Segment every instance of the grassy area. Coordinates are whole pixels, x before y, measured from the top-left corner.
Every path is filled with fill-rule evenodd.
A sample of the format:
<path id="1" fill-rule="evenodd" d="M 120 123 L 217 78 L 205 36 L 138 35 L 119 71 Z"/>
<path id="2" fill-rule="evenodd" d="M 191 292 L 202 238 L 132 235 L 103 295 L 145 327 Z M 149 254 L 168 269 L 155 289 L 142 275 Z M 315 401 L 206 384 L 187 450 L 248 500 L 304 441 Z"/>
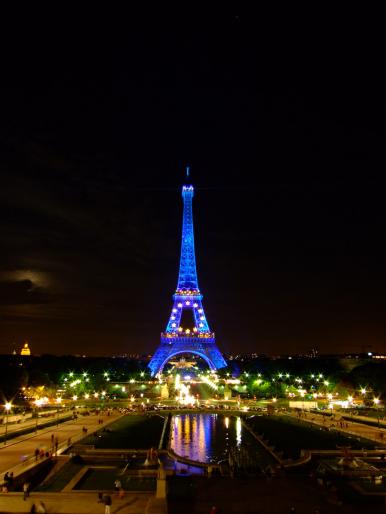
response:
<path id="1" fill-rule="evenodd" d="M 39 486 L 35 489 L 36 491 L 47 492 L 60 492 L 69 482 L 80 470 L 84 465 L 83 463 L 78 463 L 71 461 L 69 461 L 61 468 L 58 471 L 47 483 Z"/>
<path id="2" fill-rule="evenodd" d="M 339 446 L 350 446 L 354 449 L 370 448 L 374 448 L 374 444 L 362 439 L 346 436 L 334 431 L 327 431 L 319 427 L 315 427 L 294 419 L 282 416 L 252 416 L 246 419 L 249 426 L 258 434 L 264 434 L 264 438 L 268 440 L 278 450 L 283 452 L 284 458 L 298 458 L 300 454 L 301 449 L 335 449 Z"/>
<path id="3" fill-rule="evenodd" d="M 151 447 L 158 448 L 159 443 L 165 418 L 159 415 L 128 415 L 119 419 L 107 427 L 101 426 L 100 430 L 94 434 L 92 434 L 83 440 L 81 444 L 87 444 L 94 445 L 95 448 L 114 449 L 120 448 L 125 449 L 147 449 Z"/>
<path id="4" fill-rule="evenodd" d="M 97 491 L 110 490 L 114 489 L 114 481 L 118 478 L 121 482 L 123 489 L 127 491 L 154 491 L 156 487 L 156 479 L 151 477 L 143 477 L 120 476 L 121 468 L 116 468 L 114 469 L 90 469 L 83 477 L 74 489 L 79 490 L 93 490 Z"/>

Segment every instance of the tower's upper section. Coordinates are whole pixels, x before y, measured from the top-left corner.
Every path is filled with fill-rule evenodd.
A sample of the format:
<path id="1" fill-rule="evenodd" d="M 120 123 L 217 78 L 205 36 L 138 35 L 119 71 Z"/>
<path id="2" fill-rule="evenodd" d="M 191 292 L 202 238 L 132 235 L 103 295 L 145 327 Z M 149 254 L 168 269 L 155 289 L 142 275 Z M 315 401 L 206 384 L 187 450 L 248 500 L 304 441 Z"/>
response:
<path id="1" fill-rule="evenodd" d="M 195 256 L 193 220 L 192 200 L 194 193 L 194 189 L 192 185 L 185 185 L 182 187 L 183 209 L 183 220 L 182 233 L 181 252 L 179 274 L 177 289 L 177 293 L 183 294 L 188 291 L 199 294 L 199 290 L 197 276 Z"/>

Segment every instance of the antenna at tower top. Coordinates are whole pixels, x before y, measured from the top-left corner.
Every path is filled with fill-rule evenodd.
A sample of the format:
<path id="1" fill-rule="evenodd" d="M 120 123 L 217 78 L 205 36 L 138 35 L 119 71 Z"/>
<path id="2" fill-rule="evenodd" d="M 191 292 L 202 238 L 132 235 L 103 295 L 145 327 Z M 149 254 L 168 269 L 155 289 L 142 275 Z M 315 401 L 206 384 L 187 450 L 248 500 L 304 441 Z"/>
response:
<path id="1" fill-rule="evenodd" d="M 186 166 L 186 176 L 188 179 L 190 171 L 190 166 Z"/>

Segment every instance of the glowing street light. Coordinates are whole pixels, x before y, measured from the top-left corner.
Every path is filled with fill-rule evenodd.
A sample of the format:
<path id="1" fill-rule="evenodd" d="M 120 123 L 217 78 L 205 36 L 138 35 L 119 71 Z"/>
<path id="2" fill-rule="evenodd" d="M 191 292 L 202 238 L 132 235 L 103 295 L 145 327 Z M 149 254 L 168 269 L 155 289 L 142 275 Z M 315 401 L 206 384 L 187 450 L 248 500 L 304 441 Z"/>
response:
<path id="1" fill-rule="evenodd" d="M 380 399 L 376 397 L 372 399 L 374 400 L 373 401 L 375 405 L 379 405 L 380 401 Z"/>
<path id="2" fill-rule="evenodd" d="M 56 400 L 57 407 L 56 412 L 56 425 L 58 428 L 59 420 L 59 405 L 61 404 L 62 400 L 62 398 L 61 397 L 57 397 Z"/>
<path id="3" fill-rule="evenodd" d="M 39 413 L 38 408 L 42 406 L 43 404 L 43 400 L 41 399 L 36 399 L 34 403 L 35 403 L 35 411 L 36 419 L 35 432 L 37 432 L 38 428 L 38 419 Z"/>
<path id="4" fill-rule="evenodd" d="M 6 414 L 6 419 L 5 432 L 4 445 L 6 445 L 7 438 L 8 418 L 9 413 L 12 407 L 12 405 L 10 402 L 6 402 L 4 406 L 4 407 Z"/>

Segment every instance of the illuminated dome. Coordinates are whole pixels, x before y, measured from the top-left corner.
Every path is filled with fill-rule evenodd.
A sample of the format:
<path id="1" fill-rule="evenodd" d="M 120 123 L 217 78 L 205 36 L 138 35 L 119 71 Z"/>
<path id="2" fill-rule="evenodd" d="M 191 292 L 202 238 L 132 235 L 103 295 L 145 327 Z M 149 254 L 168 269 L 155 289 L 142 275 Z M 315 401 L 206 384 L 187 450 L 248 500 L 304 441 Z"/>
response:
<path id="1" fill-rule="evenodd" d="M 26 356 L 32 355 L 29 347 L 28 342 L 25 342 L 25 343 L 22 349 L 21 350 L 20 354 Z"/>

